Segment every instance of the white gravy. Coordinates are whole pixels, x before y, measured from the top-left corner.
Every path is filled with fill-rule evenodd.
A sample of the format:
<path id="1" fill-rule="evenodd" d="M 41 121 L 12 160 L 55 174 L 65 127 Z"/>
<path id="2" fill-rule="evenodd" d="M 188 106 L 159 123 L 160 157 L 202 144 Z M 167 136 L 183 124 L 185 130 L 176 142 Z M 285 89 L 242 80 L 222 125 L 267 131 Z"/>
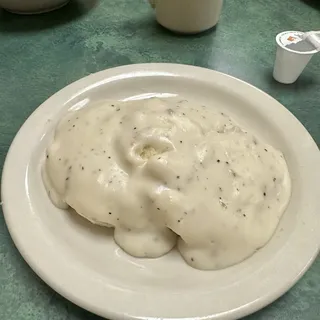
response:
<path id="1" fill-rule="evenodd" d="M 57 125 L 52 143 L 48 146 L 43 171 L 43 179 L 50 198 L 58 208 L 72 207 L 79 214 L 93 223 L 115 228 L 114 239 L 121 248 L 131 255 L 138 257 L 158 257 L 167 253 L 177 244 L 178 250 L 189 265 L 199 269 L 219 269 L 241 262 L 267 243 L 273 234 L 290 198 L 291 186 L 287 165 L 282 154 L 237 124 L 227 115 L 212 108 L 194 104 L 185 100 L 152 98 L 147 100 L 128 102 L 104 101 L 77 111 L 69 112 Z"/>

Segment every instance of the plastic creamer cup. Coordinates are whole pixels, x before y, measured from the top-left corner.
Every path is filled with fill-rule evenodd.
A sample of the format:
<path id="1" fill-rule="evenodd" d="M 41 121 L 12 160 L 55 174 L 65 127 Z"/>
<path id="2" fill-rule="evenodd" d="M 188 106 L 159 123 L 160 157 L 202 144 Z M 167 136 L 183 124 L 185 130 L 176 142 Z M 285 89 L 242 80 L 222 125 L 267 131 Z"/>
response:
<path id="1" fill-rule="evenodd" d="M 274 79 L 281 83 L 288 84 L 294 83 L 298 78 L 314 54 L 318 52 L 308 41 L 302 39 L 304 32 L 294 31 L 286 31 L 277 35 L 276 40 L 277 46 L 276 57 L 274 67 L 273 75 Z"/>

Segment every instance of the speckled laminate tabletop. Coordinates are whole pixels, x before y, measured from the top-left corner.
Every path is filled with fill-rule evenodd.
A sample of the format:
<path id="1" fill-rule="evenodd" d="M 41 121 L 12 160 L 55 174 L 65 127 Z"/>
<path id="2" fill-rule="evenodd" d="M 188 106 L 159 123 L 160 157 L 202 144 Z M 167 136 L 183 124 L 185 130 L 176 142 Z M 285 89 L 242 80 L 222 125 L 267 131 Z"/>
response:
<path id="1" fill-rule="evenodd" d="M 226 0 L 220 23 L 215 30 L 196 36 L 177 36 L 161 28 L 155 23 L 153 13 L 144 0 L 74 0 L 62 9 L 52 13 L 36 16 L 17 16 L 0 10 L 0 90 L 1 94 L 0 113 L 0 166 L 1 170 L 10 143 L 21 125 L 34 109 L 55 92 L 71 82 L 91 73 L 107 68 L 127 64 L 147 62 L 170 62 L 190 64 L 210 68 L 230 74 L 246 81 L 267 92 L 286 106 L 304 124 L 316 141 L 320 145 L 320 55 L 314 57 L 299 80 L 294 85 L 281 85 L 272 80 L 272 68 L 274 57 L 274 37 L 278 32 L 286 30 L 320 30 L 320 0 L 309 1 L 291 0 Z M 72 304 L 57 294 L 37 277 L 24 261 L 13 244 L 1 213 L 0 218 L 0 320 L 96 320 L 100 318 Z M 249 320 L 320 320 L 320 257 L 293 289 L 265 309 L 245 319 Z"/>

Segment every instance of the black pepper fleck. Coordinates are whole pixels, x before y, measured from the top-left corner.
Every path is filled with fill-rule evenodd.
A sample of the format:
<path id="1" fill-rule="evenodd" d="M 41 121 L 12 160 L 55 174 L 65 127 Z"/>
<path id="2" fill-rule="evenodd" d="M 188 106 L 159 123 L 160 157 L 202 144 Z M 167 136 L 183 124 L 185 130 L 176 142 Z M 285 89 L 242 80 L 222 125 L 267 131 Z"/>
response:
<path id="1" fill-rule="evenodd" d="M 268 152 L 268 150 L 267 149 L 263 149 L 266 151 L 264 152 Z"/>
<path id="2" fill-rule="evenodd" d="M 72 126 L 75 127 L 75 124 Z"/>
<path id="3" fill-rule="evenodd" d="M 134 130 L 138 129 L 136 128 L 138 127 L 134 127 Z"/>
<path id="4" fill-rule="evenodd" d="M 273 178 L 274 183 L 276 180 L 276 178 Z"/>
<path id="5" fill-rule="evenodd" d="M 263 195 L 266 196 L 266 192 L 264 192 Z"/>
<path id="6" fill-rule="evenodd" d="M 160 210 L 160 208 L 157 208 L 157 210 Z"/>
<path id="7" fill-rule="evenodd" d="M 190 261 L 191 259 L 192 263 L 194 260 L 195 259 L 191 257 Z"/>
<path id="8" fill-rule="evenodd" d="M 175 178 L 180 179 L 180 176 L 179 175 Z"/>
<path id="9" fill-rule="evenodd" d="M 218 158 L 217 163 L 220 163 L 220 160 Z"/>
<path id="10" fill-rule="evenodd" d="M 243 214 L 243 217 L 246 217 L 246 214 Z"/>

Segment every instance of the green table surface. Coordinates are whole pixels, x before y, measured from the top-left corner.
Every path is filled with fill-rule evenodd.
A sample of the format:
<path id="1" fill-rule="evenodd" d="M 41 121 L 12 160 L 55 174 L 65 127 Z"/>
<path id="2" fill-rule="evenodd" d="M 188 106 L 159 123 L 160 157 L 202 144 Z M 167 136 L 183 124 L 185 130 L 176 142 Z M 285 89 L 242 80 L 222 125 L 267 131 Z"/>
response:
<path id="1" fill-rule="evenodd" d="M 37 16 L 20 16 L 0 11 L 0 165 L 2 169 L 6 153 L 15 134 L 32 111 L 55 92 L 70 83 L 86 75 L 108 68 L 127 64 L 151 62 L 165 62 L 189 64 L 205 67 L 227 73 L 244 80 L 265 91 L 285 105 L 305 126 L 319 145 L 320 142 L 320 55 L 313 58 L 297 82 L 292 85 L 282 85 L 271 79 L 275 50 L 275 34 L 287 30 L 320 30 L 320 1 L 280 0 L 226 0 L 220 22 L 216 29 L 197 36 L 180 36 L 172 34 L 156 24 L 152 10 L 143 0 L 106 0 L 102 1 L 80 0 L 72 1 L 64 8 L 51 13 Z M 2 215 L 0 215 L 0 320 L 95 320 L 102 319 L 67 301 L 41 281 L 24 261 L 15 247 L 8 232 Z M 266 308 L 246 318 L 248 320 L 281 320 L 320 319 L 320 257 L 316 261 L 307 273 L 288 293 Z"/>

